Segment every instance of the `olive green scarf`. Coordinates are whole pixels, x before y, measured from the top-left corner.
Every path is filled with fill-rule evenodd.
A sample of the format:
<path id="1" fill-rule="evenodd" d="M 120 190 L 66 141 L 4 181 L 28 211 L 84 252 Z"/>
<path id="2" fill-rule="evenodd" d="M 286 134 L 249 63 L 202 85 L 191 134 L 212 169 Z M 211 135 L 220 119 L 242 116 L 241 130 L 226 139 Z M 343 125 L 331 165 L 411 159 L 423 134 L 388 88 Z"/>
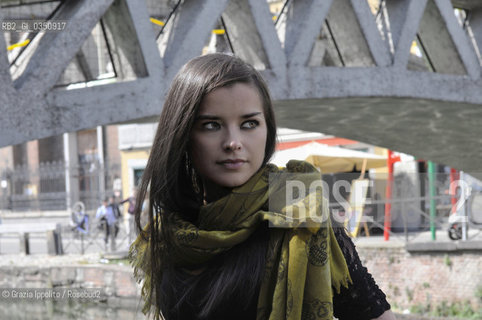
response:
<path id="1" fill-rule="evenodd" d="M 176 249 L 174 254 L 168 257 L 159 257 L 168 259 L 177 266 L 187 267 L 203 264 L 219 254 L 246 240 L 256 229 L 262 221 L 270 221 L 270 237 L 267 255 L 265 275 L 262 281 L 258 302 L 257 319 L 314 319 L 333 320 L 332 293 L 333 288 L 339 292 L 341 286 L 347 287 L 351 281 L 346 263 L 334 235 L 329 218 L 328 201 L 322 197 L 320 188 L 309 190 L 310 183 L 320 181 L 320 173 L 308 163 L 299 161 L 289 161 L 286 170 L 281 170 L 270 164 L 262 169 L 243 185 L 232 190 L 230 194 L 216 201 L 201 207 L 197 226 L 184 220 L 178 215 L 174 215 L 171 228 L 173 236 L 170 244 Z M 153 306 L 155 318 L 160 318 L 160 310 L 155 306 L 155 300 L 150 294 L 151 283 L 150 272 L 149 243 L 140 236 L 130 247 L 130 256 L 136 279 L 144 281 L 142 294 L 146 302 L 143 310 L 146 314 Z M 287 183 L 294 180 L 306 187 L 304 192 L 298 188 L 291 204 L 286 205 Z"/>

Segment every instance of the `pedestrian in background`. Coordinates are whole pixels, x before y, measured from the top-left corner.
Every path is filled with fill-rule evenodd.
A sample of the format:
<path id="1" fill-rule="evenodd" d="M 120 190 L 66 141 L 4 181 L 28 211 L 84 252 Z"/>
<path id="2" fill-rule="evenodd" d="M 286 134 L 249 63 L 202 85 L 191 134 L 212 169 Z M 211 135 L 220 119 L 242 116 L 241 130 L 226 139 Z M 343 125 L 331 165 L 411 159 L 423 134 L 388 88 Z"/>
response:
<path id="1" fill-rule="evenodd" d="M 111 250 L 114 251 L 115 249 L 115 239 L 117 235 L 119 230 L 118 221 L 121 215 L 119 208 L 116 202 L 114 196 L 110 196 L 108 199 L 104 199 L 102 206 L 97 209 L 96 218 L 100 221 L 105 221 L 105 235 L 104 242 L 105 240 L 106 249 L 110 238 L 111 242 Z"/>
<path id="2" fill-rule="evenodd" d="M 135 231 L 134 220 L 134 216 L 136 201 L 136 197 L 137 189 L 133 187 L 131 195 L 127 198 L 121 201 L 120 204 L 124 204 L 124 203 L 128 202 L 126 229 L 128 235 L 129 243 L 133 242 L 132 241 L 133 235 Z"/>
<path id="3" fill-rule="evenodd" d="M 73 226 L 72 230 L 77 234 L 81 233 L 82 234 L 87 234 L 89 230 L 89 218 L 87 214 L 85 212 L 83 203 L 79 202 L 78 202 L 73 206 L 73 210 L 71 214 L 71 222 Z"/>
<path id="4" fill-rule="evenodd" d="M 98 228 L 105 231 L 106 227 L 107 229 L 106 214 L 108 203 L 108 198 L 104 198 L 102 201 L 102 204 L 97 208 L 96 215 L 95 217 L 98 224 Z"/>

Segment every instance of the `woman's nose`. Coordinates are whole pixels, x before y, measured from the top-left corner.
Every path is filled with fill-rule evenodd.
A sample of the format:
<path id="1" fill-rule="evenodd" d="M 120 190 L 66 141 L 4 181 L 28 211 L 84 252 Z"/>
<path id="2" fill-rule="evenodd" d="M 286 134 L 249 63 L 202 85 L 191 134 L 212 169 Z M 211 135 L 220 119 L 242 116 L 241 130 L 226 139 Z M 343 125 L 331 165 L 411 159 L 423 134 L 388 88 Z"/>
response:
<path id="1" fill-rule="evenodd" d="M 231 151 L 240 150 L 242 147 L 242 143 L 241 143 L 239 135 L 233 132 L 229 132 L 225 140 L 223 147 L 226 151 Z"/>

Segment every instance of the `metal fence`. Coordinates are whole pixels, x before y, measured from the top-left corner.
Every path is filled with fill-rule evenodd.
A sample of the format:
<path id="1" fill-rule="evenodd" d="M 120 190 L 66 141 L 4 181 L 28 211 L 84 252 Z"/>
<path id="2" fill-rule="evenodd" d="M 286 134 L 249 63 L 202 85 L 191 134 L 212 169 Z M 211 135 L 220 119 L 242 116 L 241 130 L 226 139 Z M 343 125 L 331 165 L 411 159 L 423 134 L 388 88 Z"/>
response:
<path id="1" fill-rule="evenodd" d="M 34 211 L 67 210 L 67 198 L 73 195 L 66 193 L 66 178 L 78 182 L 78 195 L 74 196 L 73 202 L 80 201 L 84 203 L 87 210 L 92 210 L 99 206 L 103 197 L 113 192 L 114 182 L 121 177 L 120 164 L 109 162 L 103 163 L 95 162 L 82 163 L 76 166 L 67 166 L 61 161 L 40 163 L 38 167 L 33 168 L 26 165 L 3 169 L 0 173 L 1 186 L 0 191 L 0 209 L 6 211 Z"/>
<path id="2" fill-rule="evenodd" d="M 81 254 L 99 252 L 106 252 L 127 251 L 130 245 L 137 235 L 137 233 L 131 221 L 125 217 L 126 213 L 118 220 L 116 224 L 109 229 L 109 234 L 106 233 L 108 226 L 101 220 L 95 218 L 95 212 L 88 212 L 86 222 L 82 227 L 84 228 L 79 228 L 73 223 L 69 225 L 63 225 L 61 233 L 62 241 L 62 248 L 64 253 L 73 254 Z"/>
<path id="3" fill-rule="evenodd" d="M 95 211 L 90 209 L 87 213 L 86 223 L 79 229 L 73 218 L 71 222 L 62 224 L 61 233 L 61 240 L 62 252 L 66 254 L 81 254 L 101 252 L 127 252 L 131 243 L 137 236 L 137 231 L 128 213 L 124 212 L 117 222 L 116 227 L 112 227 L 108 236 L 106 231 L 108 227 L 100 220 L 95 217 Z M 419 237 L 419 233 L 430 230 L 430 220 L 434 223 L 437 230 L 448 231 L 448 216 L 451 210 L 451 206 L 437 205 L 437 214 L 434 219 L 420 207 L 419 203 L 431 201 L 429 196 L 413 198 L 397 198 L 390 201 L 392 208 L 392 227 L 391 236 L 407 243 Z M 367 220 L 367 230 L 361 224 L 359 236 L 369 230 L 370 234 L 383 232 L 385 219 L 384 211 L 386 200 L 376 200 L 368 199 L 364 209 L 364 216 Z M 477 229 L 482 228 L 482 192 L 476 191 L 471 194 L 470 198 L 466 201 L 469 227 Z M 438 195 L 435 199 L 438 204 L 450 201 L 450 195 Z M 339 208 L 339 203 L 330 203 L 333 213 Z M 147 218 L 144 214 L 141 222 L 145 224 Z"/>

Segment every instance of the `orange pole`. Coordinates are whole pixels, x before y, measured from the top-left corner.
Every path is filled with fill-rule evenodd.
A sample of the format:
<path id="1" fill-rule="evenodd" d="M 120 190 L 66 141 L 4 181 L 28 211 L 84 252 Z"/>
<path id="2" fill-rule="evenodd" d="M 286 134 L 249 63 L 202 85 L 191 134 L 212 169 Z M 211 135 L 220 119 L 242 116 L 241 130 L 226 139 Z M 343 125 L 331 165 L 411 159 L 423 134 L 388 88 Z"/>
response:
<path id="1" fill-rule="evenodd" d="M 391 229 L 391 201 L 392 193 L 393 171 L 393 153 L 390 149 L 388 152 L 387 161 L 388 173 L 385 199 L 386 197 L 385 209 L 384 232 L 384 240 L 387 241 L 389 240 L 389 232 Z"/>

